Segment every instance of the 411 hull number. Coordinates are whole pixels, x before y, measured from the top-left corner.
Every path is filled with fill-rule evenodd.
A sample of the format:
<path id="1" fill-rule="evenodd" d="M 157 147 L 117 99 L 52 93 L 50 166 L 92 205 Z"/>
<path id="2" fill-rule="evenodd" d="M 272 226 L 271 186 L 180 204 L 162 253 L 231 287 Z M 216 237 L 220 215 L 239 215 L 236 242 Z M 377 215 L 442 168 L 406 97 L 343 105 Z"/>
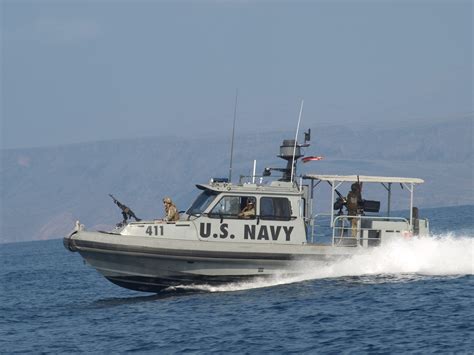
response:
<path id="1" fill-rule="evenodd" d="M 145 232 L 147 234 L 150 236 L 154 235 L 155 236 L 163 236 L 164 232 L 164 228 L 161 224 L 161 226 L 148 226 Z"/>

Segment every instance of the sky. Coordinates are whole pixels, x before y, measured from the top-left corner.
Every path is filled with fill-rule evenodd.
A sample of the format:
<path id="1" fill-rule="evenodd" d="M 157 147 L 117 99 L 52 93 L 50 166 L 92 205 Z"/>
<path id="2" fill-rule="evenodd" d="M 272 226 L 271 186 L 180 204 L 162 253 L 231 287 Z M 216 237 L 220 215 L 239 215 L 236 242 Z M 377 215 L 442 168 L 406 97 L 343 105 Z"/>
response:
<path id="1" fill-rule="evenodd" d="M 159 136 L 212 137 L 217 134 L 231 136 L 235 97 L 238 90 L 236 134 L 267 131 L 296 129 L 301 99 L 305 99 L 301 127 L 317 129 L 317 125 L 379 123 L 390 127 L 403 122 L 448 119 L 473 113 L 473 1 L 446 0 L 380 1 L 216 1 L 110 1 L 106 0 L 60 1 L 0 0 L 1 29 L 1 145 L 2 149 L 48 146 L 102 140 Z"/>

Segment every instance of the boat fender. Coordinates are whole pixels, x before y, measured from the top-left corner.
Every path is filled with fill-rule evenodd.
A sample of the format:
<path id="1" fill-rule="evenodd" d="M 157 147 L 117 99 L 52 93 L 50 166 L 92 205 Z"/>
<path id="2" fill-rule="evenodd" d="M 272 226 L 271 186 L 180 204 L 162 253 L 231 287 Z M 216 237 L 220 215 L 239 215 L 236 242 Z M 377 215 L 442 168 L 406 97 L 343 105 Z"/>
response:
<path id="1" fill-rule="evenodd" d="M 64 238 L 63 240 L 63 244 L 66 249 L 72 252 L 75 252 L 79 250 L 77 248 L 72 237 L 79 232 L 75 230 L 69 236 Z"/>

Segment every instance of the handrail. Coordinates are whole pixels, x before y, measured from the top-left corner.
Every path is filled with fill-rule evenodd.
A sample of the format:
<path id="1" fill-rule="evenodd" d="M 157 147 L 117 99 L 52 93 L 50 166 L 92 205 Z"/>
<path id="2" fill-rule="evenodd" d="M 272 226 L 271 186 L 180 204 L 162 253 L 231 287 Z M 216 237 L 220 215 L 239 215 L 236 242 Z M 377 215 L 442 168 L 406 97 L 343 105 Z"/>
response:
<path id="1" fill-rule="evenodd" d="M 377 220 L 388 222 L 401 222 L 405 224 L 406 231 L 411 231 L 411 227 L 408 219 L 401 217 L 383 217 L 373 216 L 375 217 L 355 215 L 357 216 L 340 215 L 334 219 L 334 223 L 332 241 L 333 245 L 336 246 L 340 244 L 344 240 L 351 240 L 355 241 L 354 246 L 358 246 L 361 242 L 367 246 L 370 240 L 380 240 L 380 237 L 369 237 L 368 232 L 366 237 L 360 235 L 365 235 L 364 231 L 371 231 L 380 232 L 384 230 L 379 228 L 378 229 L 365 227 L 361 227 L 361 220 L 368 220 L 372 221 Z M 353 229 L 352 224 L 353 219 L 357 220 L 356 228 Z M 352 236 L 344 236 L 345 231 L 351 232 Z M 350 225 L 345 225 L 344 221 L 350 222 Z M 340 236 L 335 234 L 340 230 Z M 389 231 L 388 229 L 383 231 Z"/>
<path id="2" fill-rule="evenodd" d="M 337 216 L 332 220 L 333 224 L 331 228 L 331 214 L 327 213 L 319 213 L 305 219 L 305 220 L 310 228 L 308 235 L 308 243 L 315 243 L 318 236 L 324 236 L 324 234 L 320 235 L 314 232 L 317 227 L 327 228 L 329 233 L 332 229 L 332 245 L 338 245 L 337 241 L 344 239 L 349 239 L 354 240 L 353 236 L 344 236 L 344 231 L 352 231 L 351 222 L 352 219 L 357 219 L 357 227 L 354 232 L 358 237 L 357 239 L 358 243 L 375 239 L 372 237 L 368 237 L 366 238 L 362 236 L 365 231 L 374 231 L 379 232 L 383 230 L 379 228 L 377 229 L 366 227 L 361 227 L 362 221 L 366 220 L 371 221 L 402 222 L 404 223 L 404 230 L 411 231 L 411 227 L 408 219 L 403 217 L 377 216 L 369 216 L 355 215 L 357 216 L 341 215 Z M 318 224 L 318 221 L 324 220 L 320 217 L 324 217 L 328 218 L 327 223 L 322 224 Z M 326 235 L 331 239 L 331 234 Z"/>
<path id="3" fill-rule="evenodd" d="M 319 213 L 306 219 L 309 223 L 310 228 L 311 228 L 308 242 L 311 243 L 315 243 L 315 235 L 314 230 L 316 226 L 318 226 L 319 225 L 315 223 L 318 218 L 321 217 L 328 217 L 330 220 L 331 214 L 327 213 Z M 329 222 L 327 227 L 330 228 L 330 224 Z"/>
<path id="4" fill-rule="evenodd" d="M 351 218 L 349 219 L 356 218 L 362 220 L 364 219 L 369 220 L 374 220 L 393 221 L 401 221 L 407 223 L 409 226 L 409 222 L 407 218 L 401 217 L 378 216 L 369 216 L 357 215 L 353 216 L 347 215 L 338 215 L 334 220 L 334 222 L 339 219 L 345 218 L 346 219 Z"/>

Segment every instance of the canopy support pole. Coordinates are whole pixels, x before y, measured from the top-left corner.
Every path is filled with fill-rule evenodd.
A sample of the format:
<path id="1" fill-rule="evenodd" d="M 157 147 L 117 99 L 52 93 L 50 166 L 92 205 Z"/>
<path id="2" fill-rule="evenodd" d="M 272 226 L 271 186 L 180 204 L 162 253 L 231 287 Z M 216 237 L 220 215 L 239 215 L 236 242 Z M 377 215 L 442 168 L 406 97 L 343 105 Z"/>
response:
<path id="1" fill-rule="evenodd" d="M 384 183 L 381 183 L 387 191 L 388 192 L 387 205 L 387 216 L 390 217 L 391 207 L 391 187 L 392 183 L 390 181 L 388 184 L 388 188 Z"/>
<path id="2" fill-rule="evenodd" d="M 335 200 L 334 202 L 334 200 L 335 186 L 334 181 L 332 181 L 331 184 L 331 203 L 330 207 L 331 213 L 331 228 L 333 228 L 334 224 L 333 225 L 334 214 L 334 210 L 333 208 Z"/>
<path id="3" fill-rule="evenodd" d="M 314 179 L 311 179 L 311 186 L 310 197 L 311 203 L 307 206 L 311 209 L 310 210 L 308 214 L 310 217 L 310 224 L 309 222 L 311 229 L 311 242 L 314 242 L 314 225 L 313 210 L 314 192 Z"/>
<path id="4" fill-rule="evenodd" d="M 392 183 L 388 183 L 388 198 L 387 209 L 387 213 L 388 217 L 390 217 L 391 207 L 391 187 Z"/>
<path id="5" fill-rule="evenodd" d="M 314 189 L 320 184 L 321 180 L 320 180 L 315 183 L 315 180 L 310 178 L 311 182 L 310 201 L 309 208 L 310 206 L 310 210 L 308 214 L 310 216 L 311 234 L 311 240 L 314 241 L 314 226 L 315 224 L 313 212 L 314 210 L 313 203 L 314 205 Z"/>
<path id="6" fill-rule="evenodd" d="M 334 180 L 330 182 L 332 192 L 331 195 L 331 207 L 330 205 L 331 213 L 331 228 L 335 227 L 334 226 L 334 208 L 333 208 L 335 201 L 335 195 L 334 197 L 335 191 L 343 182 L 336 183 L 338 182 Z"/>
<path id="7" fill-rule="evenodd" d="M 412 230 L 413 226 L 413 201 L 414 189 L 414 185 L 412 182 L 410 192 L 410 227 Z"/>
<path id="8" fill-rule="evenodd" d="M 414 183 L 410 183 L 410 185 L 403 183 L 403 184 L 410 192 L 410 229 L 414 228 L 413 227 L 413 203 L 414 187 Z"/>

